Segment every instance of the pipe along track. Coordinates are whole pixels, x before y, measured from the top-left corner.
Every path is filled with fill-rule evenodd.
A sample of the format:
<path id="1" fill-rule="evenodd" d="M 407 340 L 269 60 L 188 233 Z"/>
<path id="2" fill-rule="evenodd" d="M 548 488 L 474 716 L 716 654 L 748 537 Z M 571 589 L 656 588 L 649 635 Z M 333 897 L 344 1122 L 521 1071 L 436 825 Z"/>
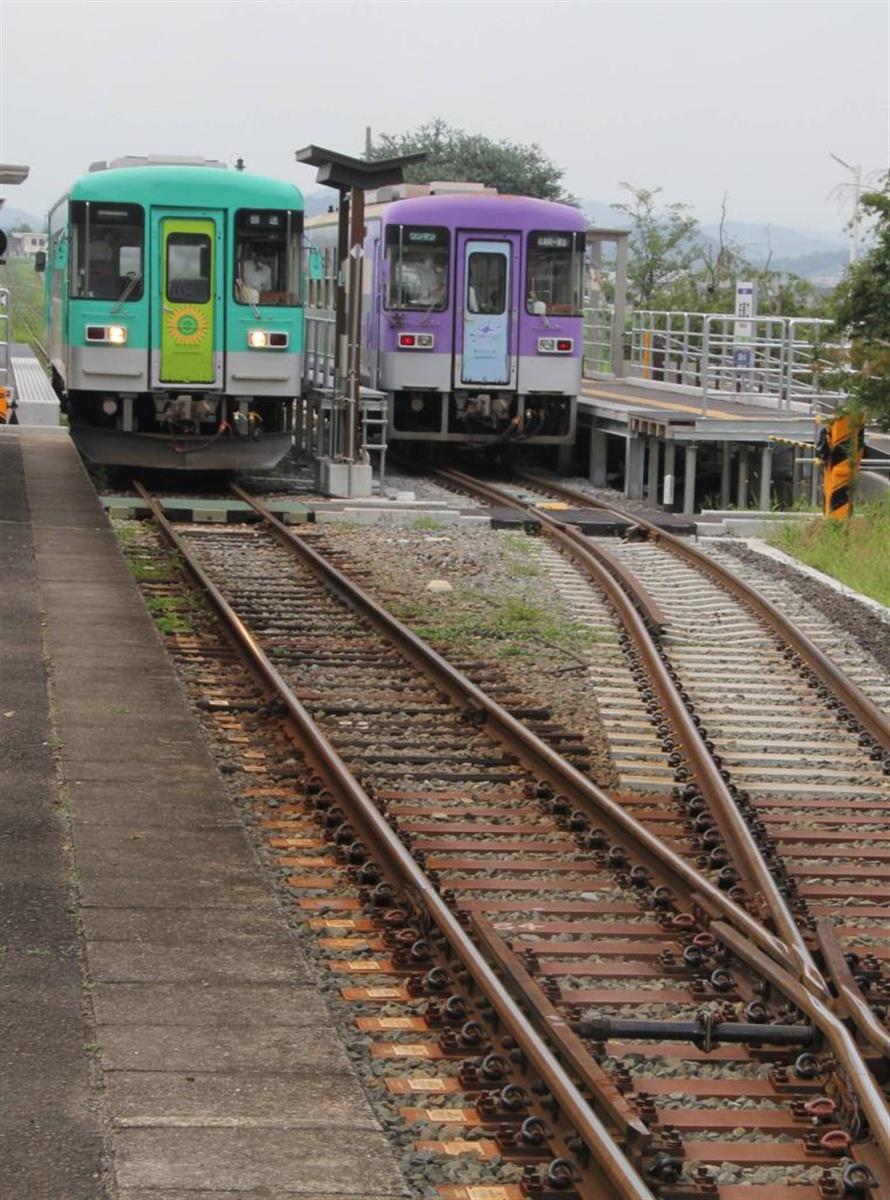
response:
<path id="1" fill-rule="evenodd" d="M 238 492 L 264 518 L 265 526 L 314 576 L 373 627 L 456 704 L 472 725 L 498 739 L 541 783 L 543 800 L 557 792 L 554 811 L 577 804 L 571 829 L 612 851 L 611 862 L 630 868 L 637 891 L 654 896 L 652 876 L 674 893 L 676 903 L 687 910 L 667 920 L 671 931 L 703 929 L 698 942 L 706 957 L 714 946 L 728 947 L 742 969 L 778 991 L 820 1031 L 852 1088 L 877 1142 L 887 1149 L 883 1103 L 845 1026 L 813 990 L 827 992 L 807 962 L 793 959 L 784 942 L 650 833 L 520 721 L 473 684 L 244 493 Z M 369 848 L 413 894 L 513 1035 L 589 1151 L 613 1194 L 622 1198 L 652 1196 L 652 1189 L 615 1144 L 572 1078 L 579 1079 L 639 1163 L 646 1130 L 631 1118 L 564 1017 L 487 920 L 477 912 L 470 918 L 481 952 L 436 887 L 432 872 L 424 872 L 301 702 L 181 536 L 168 524 L 158 504 L 146 496 L 167 540 L 175 547 L 269 690 L 279 697 L 312 763 L 344 805 Z M 491 961 L 512 983 L 508 993 L 492 968 Z M 786 969 L 793 960 L 806 987 Z M 674 906 L 663 892 L 658 902 Z M 596 912 L 596 906 L 585 901 L 584 909 Z M 504 901 L 519 910 L 521 902 Z M 563 904 L 561 911 L 579 911 Z M 670 1169 L 660 1178 L 670 1181 Z"/>

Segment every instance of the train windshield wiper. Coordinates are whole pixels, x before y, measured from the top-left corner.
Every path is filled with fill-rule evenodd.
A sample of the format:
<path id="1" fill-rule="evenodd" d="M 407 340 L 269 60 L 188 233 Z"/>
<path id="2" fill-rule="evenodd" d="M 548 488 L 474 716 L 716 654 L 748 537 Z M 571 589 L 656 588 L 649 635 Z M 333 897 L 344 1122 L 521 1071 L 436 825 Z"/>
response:
<path id="1" fill-rule="evenodd" d="M 246 285 L 240 276 L 236 276 L 235 281 L 236 290 L 242 301 L 248 303 L 252 310 L 255 319 L 260 320 L 262 319 L 254 297 L 258 300 L 259 294 L 257 290 Z"/>
<path id="2" fill-rule="evenodd" d="M 119 310 L 136 286 L 142 279 L 141 273 L 134 273 L 128 280 L 123 291 L 113 307 L 112 312 L 115 313 Z"/>

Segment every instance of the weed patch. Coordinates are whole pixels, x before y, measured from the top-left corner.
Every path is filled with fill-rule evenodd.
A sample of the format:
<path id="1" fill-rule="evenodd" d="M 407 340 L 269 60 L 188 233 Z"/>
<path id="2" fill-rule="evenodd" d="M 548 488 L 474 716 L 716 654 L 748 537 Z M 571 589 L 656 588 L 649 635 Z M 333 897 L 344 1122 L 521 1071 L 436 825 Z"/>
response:
<path id="1" fill-rule="evenodd" d="M 833 577 L 849 587 L 886 605 L 890 605 L 890 498 L 858 505 L 855 515 L 848 521 L 836 521 L 819 518 L 812 521 L 781 523 L 773 532 L 770 541 L 777 547 L 802 562 Z"/>

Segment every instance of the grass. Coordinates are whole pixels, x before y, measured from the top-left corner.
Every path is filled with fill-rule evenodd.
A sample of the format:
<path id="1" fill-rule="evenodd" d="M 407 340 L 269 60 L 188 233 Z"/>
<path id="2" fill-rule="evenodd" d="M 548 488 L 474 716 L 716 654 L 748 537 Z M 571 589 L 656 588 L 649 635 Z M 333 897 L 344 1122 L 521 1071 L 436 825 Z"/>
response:
<path id="1" fill-rule="evenodd" d="M 593 644 L 596 640 L 596 634 L 588 628 L 574 623 L 561 621 L 548 609 L 520 598 L 506 598 L 491 601 L 487 611 L 460 610 L 462 600 L 472 603 L 479 600 L 478 594 L 463 596 L 449 597 L 447 609 L 443 607 L 440 615 L 428 606 L 406 606 L 403 615 L 416 621 L 414 628 L 418 636 L 448 649 L 454 649 L 480 639 L 499 643 L 496 653 L 499 658 L 531 653 L 533 643 L 545 643 L 562 649 L 577 651 Z"/>
<path id="2" fill-rule="evenodd" d="M 193 618 L 195 607 L 190 597 L 179 595 L 164 595 L 156 596 L 146 595 L 145 603 L 159 630 L 165 634 L 195 633 L 196 629 Z"/>
<path id="3" fill-rule="evenodd" d="M 440 530 L 444 527 L 436 518 L 427 514 L 421 514 L 412 523 L 411 528 L 415 530 Z"/>
<path id="4" fill-rule="evenodd" d="M 542 572 L 539 563 L 535 560 L 533 539 L 525 533 L 516 533 L 510 532 L 503 535 L 503 542 L 505 549 L 505 563 L 512 577 L 526 579 L 539 577 Z"/>
<path id="5" fill-rule="evenodd" d="M 858 504 L 854 515 L 849 521 L 815 520 L 778 524 L 771 537 L 772 544 L 804 563 L 831 576 L 847 586 L 890 607 L 890 498 Z"/>
<path id="6" fill-rule="evenodd" d="M 32 344 L 35 338 L 45 343 L 46 334 L 44 316 L 44 276 L 35 272 L 33 259 L 8 259 L 0 269 L 0 287 L 9 289 L 12 313 L 12 340 Z"/>

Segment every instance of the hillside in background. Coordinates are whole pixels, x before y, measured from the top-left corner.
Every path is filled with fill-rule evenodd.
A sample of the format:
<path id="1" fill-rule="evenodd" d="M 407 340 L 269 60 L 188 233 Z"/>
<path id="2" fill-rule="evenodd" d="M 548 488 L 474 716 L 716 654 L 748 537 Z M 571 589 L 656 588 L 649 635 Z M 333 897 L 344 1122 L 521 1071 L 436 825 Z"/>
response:
<path id="1" fill-rule="evenodd" d="M 8 231 L 20 225 L 29 225 L 33 231 L 42 231 L 46 224 L 46 216 L 37 216 L 11 205 L 7 201 L 0 209 L 0 228 Z"/>
<path id="2" fill-rule="evenodd" d="M 832 231 L 808 231 L 785 226 L 743 221 L 729 220 L 725 226 L 725 237 L 739 247 L 743 255 L 754 267 L 763 268 L 769 259 L 770 269 L 797 275 L 821 286 L 832 286 L 838 282 L 848 262 L 848 239 L 844 234 Z M 600 201 L 583 201 L 580 206 L 593 225 L 603 228 L 628 229 L 631 223 L 627 215 Z M 719 224 L 703 224 L 701 231 L 704 238 L 716 247 L 719 237 Z"/>

